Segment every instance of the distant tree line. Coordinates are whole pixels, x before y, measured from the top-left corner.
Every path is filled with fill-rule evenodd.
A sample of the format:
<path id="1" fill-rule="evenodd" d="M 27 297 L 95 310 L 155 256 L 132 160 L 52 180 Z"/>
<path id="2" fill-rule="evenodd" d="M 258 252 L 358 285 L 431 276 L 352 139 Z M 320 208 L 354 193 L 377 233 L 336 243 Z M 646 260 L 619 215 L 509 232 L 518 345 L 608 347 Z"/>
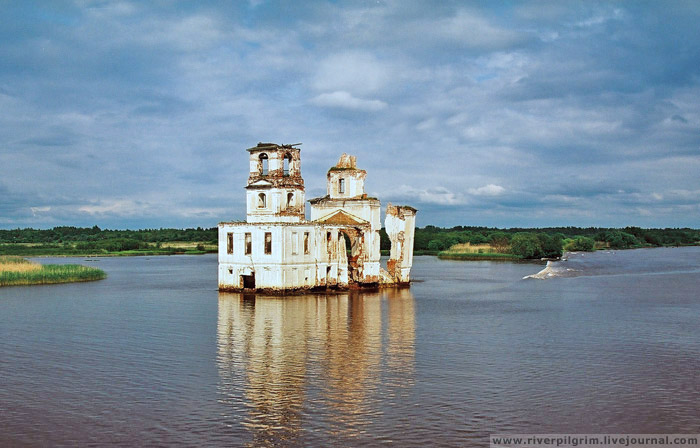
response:
<path id="1" fill-rule="evenodd" d="M 22 229 L 0 230 L 0 253 L 10 255 L 75 255 L 98 254 L 162 254 L 185 253 L 202 253 L 210 251 L 204 244 L 217 244 L 218 234 L 217 228 L 160 229 L 118 230 L 101 229 L 97 226 L 87 228 L 68 226 L 61 226 L 50 229 Z M 185 249 L 174 247 L 169 243 L 199 243 Z"/>
<path id="2" fill-rule="evenodd" d="M 644 247 L 700 245 L 700 230 L 687 228 L 646 229 L 638 227 L 612 228 L 587 227 L 511 228 L 506 229 L 466 226 L 443 228 L 429 225 L 422 228 L 416 228 L 414 250 L 416 254 L 436 254 L 457 244 L 488 245 L 494 252 L 511 254 L 524 258 L 558 257 L 563 250 L 578 251 L 589 251 L 598 248 L 622 249 Z M 13 247 L 18 253 L 27 251 L 16 245 L 27 243 L 39 244 L 46 248 L 54 248 L 57 253 L 66 253 L 68 247 L 77 254 L 97 250 L 112 252 L 158 248 L 171 242 L 193 242 L 217 244 L 218 232 L 216 227 L 211 228 L 116 230 L 102 229 L 97 226 L 87 227 L 60 226 L 49 229 L 22 229 L 0 230 L 0 244 L 6 245 L 4 252 L 10 253 Z M 380 233 L 382 251 L 390 250 L 390 239 L 383 228 Z"/>
<path id="3" fill-rule="evenodd" d="M 112 241 L 107 244 L 130 246 L 122 250 L 138 249 L 138 242 L 161 243 L 180 241 L 216 243 L 218 238 L 218 232 L 216 227 L 204 229 L 200 227 L 183 229 L 168 228 L 164 229 L 117 230 L 101 229 L 97 226 L 86 228 L 67 226 L 62 226 L 44 230 L 31 228 L 7 230 L 0 230 L 0 243 L 31 243 L 58 244 L 67 242 L 86 243 L 82 246 L 92 248 L 90 243 Z"/>
<path id="4" fill-rule="evenodd" d="M 510 228 L 504 229 L 483 227 L 463 226 L 444 228 L 429 225 L 422 228 L 416 228 L 414 249 L 417 254 L 434 254 L 448 249 L 456 244 L 489 245 L 497 252 L 509 253 L 526 258 L 559 257 L 563 250 L 576 251 L 590 251 L 596 248 L 624 249 L 642 247 L 679 246 L 700 244 L 700 230 L 687 228 L 644 229 L 639 227 L 613 228 L 588 227 Z M 389 237 L 382 231 L 381 249 L 390 250 Z"/>

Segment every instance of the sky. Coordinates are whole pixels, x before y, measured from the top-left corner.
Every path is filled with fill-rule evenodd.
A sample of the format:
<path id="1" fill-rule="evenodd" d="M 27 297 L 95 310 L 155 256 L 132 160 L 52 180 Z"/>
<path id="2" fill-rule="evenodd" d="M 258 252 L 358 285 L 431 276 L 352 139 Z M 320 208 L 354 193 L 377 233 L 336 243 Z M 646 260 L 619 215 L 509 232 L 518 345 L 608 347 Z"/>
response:
<path id="1" fill-rule="evenodd" d="M 107 228 L 211 227 L 222 221 L 244 219 L 249 147 L 261 142 L 302 143 L 301 152 L 307 199 L 325 195 L 326 170 L 345 152 L 357 156 L 358 167 L 367 170 L 366 192 L 386 202 L 415 206 L 418 225 L 515 227 L 582 226 L 700 227 L 700 13 L 700 2 L 492 1 L 180 1 L 0 1 L 0 228 L 98 225 Z"/>

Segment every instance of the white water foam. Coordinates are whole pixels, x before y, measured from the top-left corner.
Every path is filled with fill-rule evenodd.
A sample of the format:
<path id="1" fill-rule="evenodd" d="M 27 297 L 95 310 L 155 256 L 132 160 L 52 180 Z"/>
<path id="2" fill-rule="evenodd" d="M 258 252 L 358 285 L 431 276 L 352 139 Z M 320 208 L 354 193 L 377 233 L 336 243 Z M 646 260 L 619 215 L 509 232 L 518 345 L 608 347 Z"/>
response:
<path id="1" fill-rule="evenodd" d="M 574 253 L 565 253 L 561 260 L 555 261 L 547 261 L 545 268 L 535 274 L 528 275 L 522 278 L 525 279 L 538 279 L 542 280 L 557 277 L 568 277 L 575 276 L 575 274 L 579 270 L 568 267 L 569 256 L 583 256 L 582 254 L 573 252 Z"/>

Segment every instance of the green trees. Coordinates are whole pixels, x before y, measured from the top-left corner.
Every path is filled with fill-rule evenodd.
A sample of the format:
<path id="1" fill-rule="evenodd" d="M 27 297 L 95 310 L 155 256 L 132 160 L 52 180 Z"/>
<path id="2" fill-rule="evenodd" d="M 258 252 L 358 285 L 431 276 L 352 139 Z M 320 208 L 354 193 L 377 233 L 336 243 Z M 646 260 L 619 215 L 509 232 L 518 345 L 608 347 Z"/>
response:
<path id="1" fill-rule="evenodd" d="M 540 257 L 551 258 L 561 257 L 563 250 L 563 235 L 556 233 L 552 235 L 544 233 L 538 233 L 537 237 L 540 242 L 542 250 Z"/>
<path id="2" fill-rule="evenodd" d="M 565 250 L 570 251 L 593 251 L 595 242 L 592 238 L 586 237 L 577 237 L 567 242 L 567 243 L 564 247 Z"/>
<path id="3" fill-rule="evenodd" d="M 561 256 L 562 252 L 562 240 L 561 236 L 557 234 L 553 235 L 548 235 L 544 233 L 519 232 L 512 236 L 510 247 L 511 254 L 518 255 L 525 259 L 539 258 L 553 258 Z"/>
<path id="4" fill-rule="evenodd" d="M 445 244 L 440 240 L 436 239 L 435 240 L 431 240 L 428 244 L 427 249 L 431 251 L 439 251 L 444 250 L 446 249 Z"/>
<path id="5" fill-rule="evenodd" d="M 442 228 L 428 225 L 423 228 L 416 228 L 414 247 L 416 253 L 437 253 L 459 243 L 468 243 L 472 245 L 489 244 L 494 253 L 510 253 L 511 239 L 520 233 L 536 235 L 536 243 L 532 236 L 516 238 L 516 252 L 530 253 L 533 258 L 554 257 L 561 253 L 561 240 L 567 238 L 567 250 L 591 250 L 591 241 L 616 249 L 649 246 L 667 246 L 700 245 L 700 230 L 687 228 L 645 229 L 637 227 L 627 227 L 623 229 L 566 227 L 535 229 L 512 228 L 504 229 L 470 226 L 458 226 L 450 228 Z M 56 253 L 66 254 L 105 249 L 129 250 L 133 248 L 145 249 L 144 243 L 158 244 L 165 248 L 172 242 L 203 242 L 216 245 L 218 238 L 217 227 L 205 228 L 176 229 L 170 228 L 134 230 L 116 230 L 102 229 L 97 226 L 87 227 L 59 226 L 52 229 L 0 229 L 1 252 L 7 254 L 37 254 L 19 243 L 42 244 L 43 254 Z M 390 250 L 390 241 L 383 228 L 380 232 L 382 250 Z"/>
<path id="6" fill-rule="evenodd" d="M 609 247 L 613 249 L 624 249 L 641 246 L 641 245 L 638 239 L 634 235 L 618 230 L 609 230 L 604 232 L 600 232 L 596 237 L 596 240 L 608 243 Z"/>
<path id="7" fill-rule="evenodd" d="M 500 231 L 491 234 L 488 241 L 495 251 L 499 253 L 505 253 L 508 249 L 510 245 L 511 241 L 510 235 Z"/>
<path id="8" fill-rule="evenodd" d="M 514 234 L 511 240 L 511 253 L 518 255 L 524 258 L 535 258 L 537 254 L 541 253 L 542 250 L 540 242 L 536 235 L 532 233 L 521 232 Z"/>
<path id="9" fill-rule="evenodd" d="M 145 242 L 171 242 L 176 241 L 205 242 L 216 243 L 218 236 L 218 231 L 216 227 L 205 229 L 201 228 L 175 229 L 161 229 L 118 230 L 101 229 L 97 226 L 86 228 L 67 226 L 61 226 L 44 230 L 28 228 L 24 229 L 0 230 L 0 243 L 38 243 L 93 242 L 116 239 L 121 240 L 133 240 Z"/>

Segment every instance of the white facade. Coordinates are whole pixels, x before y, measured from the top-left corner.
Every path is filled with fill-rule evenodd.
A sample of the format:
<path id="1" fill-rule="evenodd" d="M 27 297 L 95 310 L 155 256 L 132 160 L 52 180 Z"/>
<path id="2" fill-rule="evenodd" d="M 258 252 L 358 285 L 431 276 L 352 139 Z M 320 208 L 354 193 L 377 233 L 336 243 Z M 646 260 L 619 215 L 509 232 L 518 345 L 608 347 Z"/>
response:
<path id="1" fill-rule="evenodd" d="M 249 150 L 250 174 L 246 188 L 247 214 L 245 222 L 223 222 L 219 224 L 219 290 L 260 290 L 279 291 L 322 288 L 372 287 L 382 284 L 409 283 L 415 222 L 415 210 L 409 207 L 389 207 L 387 215 L 387 233 L 391 227 L 392 252 L 388 265 L 388 272 L 380 268 L 380 201 L 366 196 L 364 189 L 365 170 L 356 169 L 355 158 L 344 154 L 337 165 L 328 171 L 327 196 L 311 200 L 310 222 L 305 220 L 304 186 L 300 166 L 300 149 L 292 145 L 261 143 Z"/>

